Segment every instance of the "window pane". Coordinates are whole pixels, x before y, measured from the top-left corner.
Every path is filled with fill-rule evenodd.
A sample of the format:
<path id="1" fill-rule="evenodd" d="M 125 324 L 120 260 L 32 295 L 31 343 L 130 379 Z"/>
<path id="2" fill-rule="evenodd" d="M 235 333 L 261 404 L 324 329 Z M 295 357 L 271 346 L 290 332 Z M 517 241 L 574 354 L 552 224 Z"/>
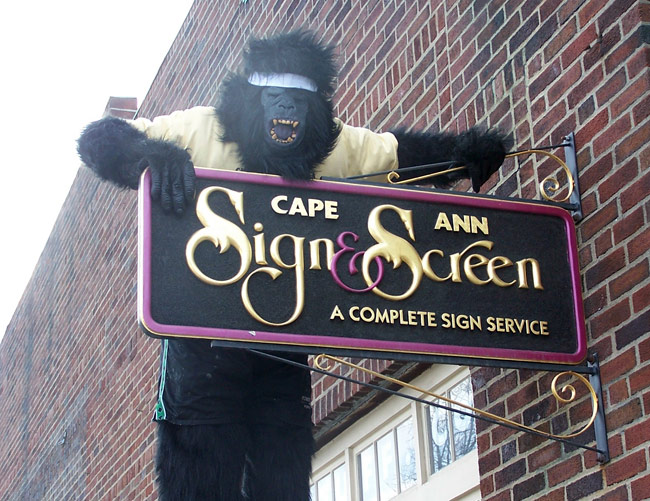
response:
<path id="1" fill-rule="evenodd" d="M 358 455 L 358 461 L 360 478 L 361 496 L 362 501 L 378 501 L 376 483 L 376 475 L 375 462 L 374 445 L 371 445 Z"/>
<path id="2" fill-rule="evenodd" d="M 398 494 L 397 479 L 397 468 L 396 461 L 395 440 L 392 431 L 377 441 L 377 453 L 379 473 L 379 480 L 380 500 L 385 501 L 390 499 Z"/>
<path id="3" fill-rule="evenodd" d="M 430 405 L 428 409 L 429 413 L 431 454 L 432 473 L 438 471 L 448 465 L 451 461 L 451 455 L 447 411 Z M 436 399 L 435 403 L 440 403 Z"/>
<path id="4" fill-rule="evenodd" d="M 452 415 L 452 421 L 454 440 L 455 457 L 458 458 L 466 454 L 476 448 L 476 435 L 474 418 L 454 412 Z M 473 406 L 473 396 L 470 378 L 467 378 L 450 390 L 450 399 L 460 402 L 466 405 Z M 455 408 L 466 410 L 458 406 L 452 406 Z"/>
<path id="5" fill-rule="evenodd" d="M 318 481 L 317 485 L 318 495 L 318 501 L 333 501 L 332 482 L 332 477 L 330 473 Z"/>
<path id="6" fill-rule="evenodd" d="M 345 465 L 342 465 L 333 471 L 334 483 L 334 491 L 335 495 L 334 497 L 335 501 L 348 501 L 348 492 Z"/>
<path id="7" fill-rule="evenodd" d="M 415 439 L 414 437 L 413 418 L 409 419 L 396 428 L 397 437 L 400 484 L 400 492 L 401 492 L 416 484 L 417 480 Z"/>

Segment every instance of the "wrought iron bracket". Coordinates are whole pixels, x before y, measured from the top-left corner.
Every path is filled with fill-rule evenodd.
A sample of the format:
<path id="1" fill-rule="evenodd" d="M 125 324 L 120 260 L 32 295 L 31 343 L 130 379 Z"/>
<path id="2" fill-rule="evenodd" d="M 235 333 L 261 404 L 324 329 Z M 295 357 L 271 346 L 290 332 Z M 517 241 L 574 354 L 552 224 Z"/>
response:
<path id="1" fill-rule="evenodd" d="M 545 202 L 568 210 L 576 223 L 583 218 L 582 210 L 575 140 L 575 134 L 572 132 L 564 137 L 561 144 L 542 147 L 508 153 L 505 158 L 511 158 L 534 154 L 543 155 L 550 158 L 561 166 L 566 176 L 568 185 L 568 194 L 562 199 L 556 199 L 556 193 L 561 190 L 561 183 L 552 175 L 546 177 L 539 184 L 539 191 Z M 394 185 L 412 185 L 421 181 L 426 181 L 438 176 L 465 169 L 465 166 L 458 166 L 456 162 L 448 161 L 431 164 L 414 166 L 395 170 L 377 172 L 370 174 L 357 175 L 344 178 L 322 177 L 326 180 L 350 182 L 357 182 L 380 175 L 385 175 L 388 183 Z M 417 170 L 421 170 L 424 168 L 439 169 L 433 172 L 413 178 L 404 180 L 400 179 L 400 173 Z M 563 147 L 566 162 L 547 150 Z"/>
<path id="2" fill-rule="evenodd" d="M 597 460 L 601 463 L 607 463 L 610 459 L 610 454 L 608 444 L 607 428 L 604 407 L 599 360 L 597 354 L 593 354 L 587 365 L 592 371 L 589 375 L 589 380 L 598 398 L 598 411 L 593 425 L 598 452 Z"/>
<path id="3" fill-rule="evenodd" d="M 580 221 L 583 217 L 581 201 L 581 194 L 579 184 L 579 178 L 575 140 L 575 135 L 572 131 L 569 135 L 565 136 L 563 144 L 566 164 L 573 180 L 573 188 L 570 194 L 567 208 L 576 222 Z"/>
<path id="4" fill-rule="evenodd" d="M 252 353 L 312 371 L 364 386 L 424 404 L 437 407 L 526 433 L 563 443 L 569 446 L 592 451 L 597 454 L 597 459 L 601 464 L 610 461 L 599 361 L 597 355 L 591 355 L 585 366 L 568 366 L 564 365 L 520 362 L 513 368 L 505 361 L 499 361 L 500 368 L 510 368 L 546 370 L 559 373 L 552 382 L 552 391 L 557 401 L 565 403 L 572 402 L 575 398 L 575 388 L 570 384 L 566 384 L 557 392 L 556 385 L 558 378 L 566 374 L 574 375 L 588 387 L 592 401 L 592 419 L 577 432 L 565 435 L 557 435 L 542 431 L 449 399 L 380 373 L 329 355 L 322 354 L 315 357 L 313 367 L 265 352 L 248 350 Z M 366 382 L 333 372 L 328 365 L 328 361 L 342 364 L 369 374 L 378 379 L 407 388 L 413 389 L 423 394 L 445 401 L 447 405 L 426 400 L 396 391 L 380 385 Z M 596 444 L 596 448 L 569 440 L 587 431 L 593 425 Z M 446 357 L 440 363 L 460 363 L 452 357 Z M 570 398 L 562 398 L 558 393 L 570 393 Z M 589 382 L 579 374 L 588 374 Z M 479 365 L 475 359 L 471 365 Z"/>

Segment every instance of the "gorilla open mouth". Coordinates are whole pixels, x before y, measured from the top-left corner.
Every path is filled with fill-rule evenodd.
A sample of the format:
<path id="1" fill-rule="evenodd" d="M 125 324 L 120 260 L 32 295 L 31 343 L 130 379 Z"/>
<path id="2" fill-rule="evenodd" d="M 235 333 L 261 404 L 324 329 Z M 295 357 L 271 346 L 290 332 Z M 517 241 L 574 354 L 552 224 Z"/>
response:
<path id="1" fill-rule="evenodd" d="M 269 132 L 269 134 L 274 141 L 281 144 L 292 144 L 296 139 L 300 122 L 295 120 L 281 119 L 276 119 L 271 120 L 271 126 Z"/>

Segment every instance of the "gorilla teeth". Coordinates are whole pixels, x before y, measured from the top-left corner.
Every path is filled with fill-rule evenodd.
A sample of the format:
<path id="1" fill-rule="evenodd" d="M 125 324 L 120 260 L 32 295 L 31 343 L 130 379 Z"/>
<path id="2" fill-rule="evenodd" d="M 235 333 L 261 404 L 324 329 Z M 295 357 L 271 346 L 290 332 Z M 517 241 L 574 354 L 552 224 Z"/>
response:
<path id="1" fill-rule="evenodd" d="M 273 140 L 280 143 L 285 144 L 291 143 L 295 140 L 296 136 L 296 129 L 299 125 L 299 121 L 295 121 L 284 119 L 272 119 L 273 126 L 269 132 Z M 290 126 L 292 129 L 291 134 L 285 138 L 280 138 L 275 131 L 275 127 L 279 125 L 282 126 Z"/>
<path id="2" fill-rule="evenodd" d="M 293 121 L 285 119 L 273 119 L 272 121 L 274 126 L 279 125 L 277 124 L 285 125 L 289 125 L 293 127 L 294 128 L 298 127 L 299 123 L 299 121 Z"/>

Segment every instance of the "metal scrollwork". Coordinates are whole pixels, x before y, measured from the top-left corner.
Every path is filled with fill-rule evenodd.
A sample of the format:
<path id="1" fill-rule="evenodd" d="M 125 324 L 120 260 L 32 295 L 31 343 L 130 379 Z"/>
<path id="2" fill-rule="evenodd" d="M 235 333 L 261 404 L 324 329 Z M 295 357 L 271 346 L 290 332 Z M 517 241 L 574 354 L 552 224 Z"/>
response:
<path id="1" fill-rule="evenodd" d="M 550 158 L 560 165 L 566 175 L 568 184 L 568 191 L 566 196 L 562 198 L 554 198 L 561 189 L 560 182 L 552 174 L 543 179 L 539 185 L 541 196 L 548 201 L 555 202 L 566 202 L 571 196 L 575 187 L 575 182 L 570 170 L 564 161 L 557 156 L 549 152 L 542 150 L 534 149 L 508 154 L 505 158 L 509 158 L 523 155 L 538 154 L 546 156 Z"/>
<path id="2" fill-rule="evenodd" d="M 331 362 L 339 364 L 362 371 L 375 377 L 422 393 L 445 402 L 465 409 L 499 423 L 504 423 L 519 430 L 531 432 L 551 438 L 558 439 L 567 439 L 575 437 L 587 431 L 593 424 L 598 411 L 598 398 L 594 389 L 587 379 L 577 373 L 570 371 L 560 373 L 555 376 L 551 385 L 551 391 L 558 402 L 565 404 L 573 402 L 576 398 L 577 393 L 575 387 L 571 384 L 565 384 L 558 392 L 557 383 L 560 378 L 567 375 L 573 376 L 582 382 L 590 392 L 592 403 L 592 416 L 588 423 L 576 432 L 564 435 L 559 435 L 539 430 L 465 404 L 428 391 L 410 384 L 330 355 L 320 354 L 314 358 L 314 366 L 323 371 L 331 372 L 332 368 Z M 568 392 L 568 398 L 559 394 Z"/>
<path id="3" fill-rule="evenodd" d="M 568 201 L 575 188 L 575 182 L 571 171 L 565 162 L 557 156 L 549 152 L 538 149 L 532 149 L 507 154 L 504 158 L 513 158 L 519 156 L 534 154 L 539 154 L 550 158 L 560 165 L 567 178 L 568 186 L 568 191 L 566 196 L 562 198 L 555 198 L 562 187 L 557 178 L 552 174 L 543 179 L 539 185 L 540 193 L 543 198 L 548 201 L 560 203 Z M 399 170 L 390 171 L 387 175 L 387 180 L 389 184 L 399 185 L 404 184 L 411 184 L 467 168 L 464 166 L 457 166 L 448 169 L 404 180 L 400 179 Z"/>
<path id="4" fill-rule="evenodd" d="M 587 379 L 581 375 L 571 371 L 568 371 L 557 374 L 552 381 L 551 386 L 551 391 L 558 402 L 565 404 L 573 402 L 576 397 L 576 388 L 571 384 L 565 384 L 558 393 L 557 389 L 557 382 L 562 376 L 569 375 L 574 377 L 581 381 L 590 392 L 592 403 L 592 415 L 588 423 L 578 431 L 572 434 L 557 436 L 559 435 L 551 435 L 560 438 L 573 438 L 583 433 L 589 429 L 595 421 L 598 411 L 598 398 L 594 389 Z M 561 397 L 560 392 L 564 393 L 569 392 L 569 398 Z"/>

